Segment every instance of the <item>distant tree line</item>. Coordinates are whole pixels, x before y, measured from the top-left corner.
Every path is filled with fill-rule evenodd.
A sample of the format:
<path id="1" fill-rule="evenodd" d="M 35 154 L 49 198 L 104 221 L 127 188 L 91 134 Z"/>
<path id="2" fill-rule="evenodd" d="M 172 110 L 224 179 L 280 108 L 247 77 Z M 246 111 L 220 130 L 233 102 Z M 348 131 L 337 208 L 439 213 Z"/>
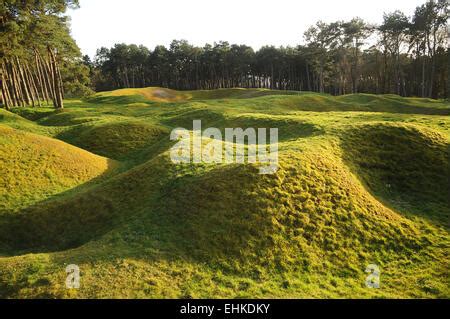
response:
<path id="1" fill-rule="evenodd" d="M 158 86 L 182 90 L 211 89 L 238 87 L 322 92 L 336 95 L 361 92 L 381 94 L 390 93 L 401 95 L 439 98 L 448 97 L 448 67 L 449 51 L 447 47 L 447 30 L 448 10 L 446 0 L 430 0 L 417 8 L 411 18 L 399 11 L 384 15 L 383 23 L 377 26 L 369 24 L 359 18 L 331 23 L 318 22 L 304 33 L 305 44 L 294 47 L 281 47 L 265 46 L 255 52 L 251 47 L 220 42 L 199 47 L 194 46 L 183 40 L 174 40 L 168 48 L 159 45 L 152 51 L 144 46 L 117 44 L 112 48 L 102 48 L 98 50 L 93 62 L 85 56 L 85 64 L 90 67 L 94 88 L 99 91 L 123 88 L 136 88 L 150 86 Z"/>
<path id="2" fill-rule="evenodd" d="M 0 4 L 0 21 L 1 27 L 0 48 L 1 96 L 1 104 L 8 109 L 13 106 L 40 106 L 44 103 L 51 104 L 56 108 L 63 108 L 64 90 L 70 95 L 80 95 L 89 91 L 89 70 L 83 62 L 81 53 L 74 40 L 71 38 L 66 16 L 63 15 L 68 8 L 78 8 L 78 0 L 41 0 L 37 1 L 11 0 L 3 0 Z"/>

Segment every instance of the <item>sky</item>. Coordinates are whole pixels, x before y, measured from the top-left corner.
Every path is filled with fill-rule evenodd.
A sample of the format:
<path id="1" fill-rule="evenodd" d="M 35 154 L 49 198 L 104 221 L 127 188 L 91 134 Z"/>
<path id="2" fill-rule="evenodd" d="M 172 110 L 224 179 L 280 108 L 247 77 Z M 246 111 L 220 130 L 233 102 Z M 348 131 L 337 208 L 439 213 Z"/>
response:
<path id="1" fill-rule="evenodd" d="M 184 39 L 195 45 L 202 46 L 206 43 L 213 43 L 223 40 L 231 43 L 251 45 L 257 51 L 262 45 L 293 46 L 302 43 L 304 31 L 318 20 L 329 22 L 340 20 L 348 20 L 357 16 L 371 23 L 381 23 L 384 12 L 391 12 L 398 9 L 411 17 L 416 6 L 423 4 L 426 0 L 80 0 L 80 9 L 70 11 L 72 34 L 83 53 L 93 57 L 97 49 L 103 46 L 112 47 L 115 43 L 142 44 L 152 49 L 157 45 L 169 45 L 173 39 Z"/>

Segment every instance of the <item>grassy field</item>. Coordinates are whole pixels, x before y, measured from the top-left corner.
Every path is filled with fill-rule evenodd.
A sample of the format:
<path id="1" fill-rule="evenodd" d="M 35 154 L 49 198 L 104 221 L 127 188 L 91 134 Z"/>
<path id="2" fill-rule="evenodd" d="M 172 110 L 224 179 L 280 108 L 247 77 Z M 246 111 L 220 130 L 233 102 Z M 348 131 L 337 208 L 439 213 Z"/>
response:
<path id="1" fill-rule="evenodd" d="M 10 112 L 0 109 L 0 298 L 391 298 L 450 298 L 449 250 L 450 186 L 450 103 L 443 101 L 385 95 L 356 94 L 337 97 L 312 93 L 241 89 L 182 92 L 157 88 L 146 88 L 101 93 L 85 100 L 67 100 L 63 111 L 46 108 L 17 108 Z M 279 128 L 280 169 L 273 175 L 259 175 L 256 164 L 173 164 L 170 159 L 170 131 L 177 127 L 192 129 L 192 120 L 202 120 L 203 127 Z M 76 263 L 81 269 L 81 289 L 65 289 L 66 267 Z M 379 265 L 381 272 L 379 289 L 367 289 L 365 268 L 370 264 Z"/>

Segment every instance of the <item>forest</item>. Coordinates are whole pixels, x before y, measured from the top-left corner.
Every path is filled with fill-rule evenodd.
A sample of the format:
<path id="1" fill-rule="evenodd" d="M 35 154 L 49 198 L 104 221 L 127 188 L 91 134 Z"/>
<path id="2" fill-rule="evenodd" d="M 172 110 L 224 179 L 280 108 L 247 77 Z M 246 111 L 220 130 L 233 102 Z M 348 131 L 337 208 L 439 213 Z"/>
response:
<path id="1" fill-rule="evenodd" d="M 102 91 L 123 88 L 137 88 L 156 86 L 182 90 L 214 89 L 239 87 L 246 88 L 264 88 L 279 90 L 311 91 L 336 95 L 356 93 L 393 94 L 408 96 L 439 98 L 448 98 L 448 58 L 446 25 L 448 17 L 446 0 L 427 2 L 417 8 L 411 17 L 400 11 L 384 14 L 382 25 L 373 25 L 357 17 L 349 21 L 338 21 L 331 23 L 318 22 L 304 33 L 304 44 L 293 47 L 283 47 L 265 46 L 256 51 L 249 46 L 233 44 L 223 41 L 198 47 L 184 40 L 174 40 L 169 47 L 157 46 L 152 51 L 144 46 L 117 44 L 112 48 L 102 48 L 98 50 L 93 62 L 85 56 L 85 63 L 90 67 L 95 90 Z"/>
<path id="2" fill-rule="evenodd" d="M 2 28 L 1 49 L 2 104 L 6 107 L 31 105 L 40 106 L 42 102 L 51 103 L 57 108 L 63 108 L 63 97 L 90 95 L 93 91 L 104 91 L 121 88 L 139 88 L 154 86 L 183 90 L 213 89 L 238 87 L 283 90 L 310 91 L 338 95 L 355 93 L 394 94 L 405 96 L 444 98 L 449 97 L 448 80 L 448 56 L 446 28 L 448 17 L 446 0 L 429 1 L 417 8 L 411 17 L 400 11 L 384 14 L 382 25 L 373 25 L 359 18 L 331 23 L 318 22 L 304 33 L 303 44 L 293 47 L 283 47 L 265 46 L 256 51 L 249 46 L 233 44 L 223 41 L 199 47 L 190 44 L 185 40 L 173 40 L 169 48 L 159 45 L 152 50 L 140 45 L 117 44 L 110 49 L 103 47 L 99 49 L 93 61 L 87 56 L 82 57 L 79 49 L 70 35 L 68 18 L 64 14 L 68 8 L 78 8 L 78 0 L 48 0 L 40 2 L 7 0 L 0 6 Z"/>
<path id="3" fill-rule="evenodd" d="M 56 108 L 63 108 L 63 98 L 67 97 L 85 95 L 90 93 L 89 84 L 89 70 L 82 62 L 82 56 L 80 50 L 70 34 L 70 28 L 68 18 L 64 14 L 68 8 L 75 8 L 79 7 L 78 0 L 57 0 L 27 1 L 7 0 L 0 3 L 1 39 L 0 44 L 2 94 L 2 104 L 7 110 L 12 106 L 38 106 L 51 104 Z"/>

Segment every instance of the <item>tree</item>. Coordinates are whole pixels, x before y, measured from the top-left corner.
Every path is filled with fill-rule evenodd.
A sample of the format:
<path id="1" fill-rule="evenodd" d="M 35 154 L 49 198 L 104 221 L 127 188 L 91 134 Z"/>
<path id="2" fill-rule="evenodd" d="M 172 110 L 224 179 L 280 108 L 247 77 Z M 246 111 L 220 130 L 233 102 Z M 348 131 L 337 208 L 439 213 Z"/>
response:
<path id="1" fill-rule="evenodd" d="M 417 95 L 437 97 L 447 97 L 448 69 L 448 53 L 446 49 L 445 22 L 447 15 L 443 0 L 435 1 L 430 0 L 418 8 L 411 20 L 401 11 L 385 14 L 383 23 L 375 28 L 359 18 L 354 18 L 349 21 L 318 22 L 304 33 L 305 44 L 294 47 L 284 47 L 264 46 L 255 52 L 250 46 L 231 44 L 224 41 L 197 47 L 184 40 L 174 40 L 169 47 L 157 46 L 153 51 L 141 46 L 118 44 L 110 49 L 100 48 L 94 61 L 93 81 L 97 90 L 109 90 L 124 87 L 160 86 L 183 90 L 230 88 L 234 87 L 257 88 L 267 88 L 279 90 L 304 90 L 335 94 L 362 93 L 394 93 L 406 96 Z M 378 36 L 377 44 L 367 48 L 368 37 Z"/>
<path id="2" fill-rule="evenodd" d="M 331 61 L 331 50 L 336 46 L 336 39 L 340 36 L 339 24 L 338 22 L 327 24 L 321 21 L 318 21 L 315 26 L 309 28 L 304 35 L 306 42 L 314 54 L 315 58 L 313 61 L 313 65 L 315 66 L 319 76 L 319 93 L 325 93 L 325 78 L 327 70 L 326 71 L 327 66 Z"/>
<path id="3" fill-rule="evenodd" d="M 436 97 L 435 91 L 436 81 L 436 69 L 437 55 L 439 48 L 445 47 L 446 36 L 446 25 L 448 18 L 447 4 L 445 0 L 434 1 L 430 0 L 427 3 L 416 8 L 411 24 L 410 41 L 410 48 L 415 51 L 416 58 L 416 62 L 421 64 L 421 80 L 420 87 L 422 96 Z M 427 77 L 427 68 L 429 71 Z"/>
<path id="4" fill-rule="evenodd" d="M 410 24 L 405 14 L 399 11 L 394 12 L 389 14 L 385 14 L 383 23 L 379 28 L 379 30 L 382 34 L 382 45 L 384 46 L 385 54 L 390 54 L 394 65 L 394 80 L 397 94 L 402 95 L 402 87 L 403 89 L 403 94 L 406 95 L 405 90 L 405 81 L 402 75 L 401 61 L 400 57 L 402 50 L 402 46 L 405 44 Z"/>
<path id="5" fill-rule="evenodd" d="M 0 40 L 2 87 L 2 102 L 5 107 L 30 105 L 34 106 L 41 105 L 41 101 L 51 99 L 56 108 L 63 108 L 63 76 L 60 71 L 74 68 L 68 64 L 80 61 L 81 55 L 77 46 L 71 37 L 67 23 L 67 17 L 63 16 L 67 8 L 78 8 L 78 0 L 56 0 L 24 1 L 6 0 L 1 3 L 0 8 L 2 28 L 2 36 Z"/>
<path id="6" fill-rule="evenodd" d="M 372 34 L 373 28 L 367 24 L 360 18 L 355 18 L 350 21 L 342 23 L 342 32 L 344 36 L 344 41 L 343 43 L 345 47 L 351 49 L 352 53 L 350 56 L 351 64 L 351 69 L 352 93 L 358 93 L 358 81 L 361 75 L 360 64 L 360 55 L 361 51 L 360 48 L 365 44 L 365 40 Z"/>

